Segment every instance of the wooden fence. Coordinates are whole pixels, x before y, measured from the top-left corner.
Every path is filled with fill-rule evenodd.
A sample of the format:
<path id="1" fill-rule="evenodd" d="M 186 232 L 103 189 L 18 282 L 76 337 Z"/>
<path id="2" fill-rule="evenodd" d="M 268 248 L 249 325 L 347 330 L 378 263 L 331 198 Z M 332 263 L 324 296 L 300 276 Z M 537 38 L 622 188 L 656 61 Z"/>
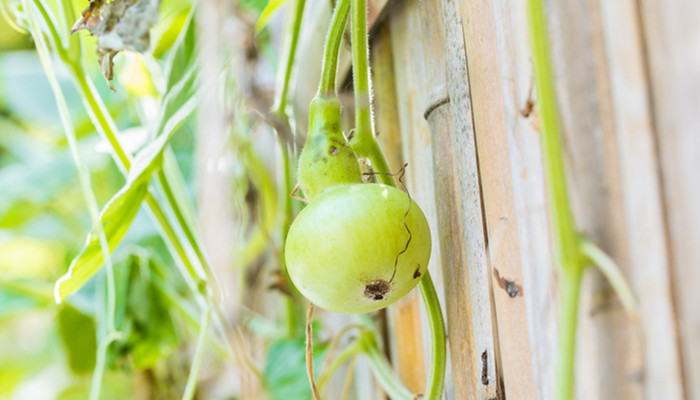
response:
<path id="1" fill-rule="evenodd" d="M 558 309 L 558 271 L 553 262 L 538 127 L 528 42 L 524 0 L 374 0 L 370 12 L 375 124 L 393 170 L 408 162 L 408 189 L 430 219 L 434 244 L 430 270 L 435 279 L 446 317 L 449 355 L 447 394 L 448 399 L 554 399 Z M 581 301 L 576 369 L 577 399 L 700 399 L 700 197 L 700 126 L 695 119 L 700 113 L 700 2 L 690 0 L 663 2 L 649 0 L 550 0 L 547 9 L 557 92 L 564 133 L 567 175 L 577 226 L 617 261 L 633 288 L 641 309 L 638 321 L 628 318 L 610 287 L 597 270 L 587 269 Z M 389 352 L 408 388 L 419 392 L 424 384 L 429 335 L 419 299 L 415 292 L 388 310 Z M 304 66 L 298 73 L 296 103 L 301 116 L 316 88 L 318 71 Z M 300 58 L 319 53 L 321 26 L 303 36 Z M 313 2 L 308 13 L 324 21 L 330 13 L 324 1 Z M 343 71 L 349 71 L 349 54 L 343 54 Z"/>

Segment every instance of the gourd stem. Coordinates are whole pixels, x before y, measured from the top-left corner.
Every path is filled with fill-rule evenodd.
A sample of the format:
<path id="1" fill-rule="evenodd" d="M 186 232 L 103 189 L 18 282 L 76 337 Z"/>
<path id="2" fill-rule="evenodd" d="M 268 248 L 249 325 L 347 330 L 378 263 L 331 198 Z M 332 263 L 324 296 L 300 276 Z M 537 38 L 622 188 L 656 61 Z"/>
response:
<path id="1" fill-rule="evenodd" d="M 351 140 L 351 145 L 357 156 L 369 159 L 375 172 L 383 172 L 377 177 L 381 182 L 388 185 L 394 185 L 394 181 L 390 173 L 386 158 L 379 148 L 375 138 L 372 120 L 370 88 L 371 84 L 369 69 L 367 22 L 367 0 L 352 0 L 352 19 L 351 23 L 352 39 L 352 57 L 356 120 L 355 134 Z"/>
<path id="2" fill-rule="evenodd" d="M 431 353 L 430 368 L 428 377 L 426 390 L 424 398 L 430 400 L 436 400 L 441 398 L 446 368 L 446 340 L 443 316 L 438 297 L 432 280 L 428 270 L 419 283 L 419 287 L 429 321 L 429 325 L 431 337 Z"/>
<path id="3" fill-rule="evenodd" d="M 367 13 L 367 0 L 352 0 L 351 17 L 352 58 L 353 62 L 353 79 L 356 109 L 355 114 L 356 118 L 355 137 L 361 140 L 368 136 L 373 139 L 373 129 L 371 116 L 370 83 L 368 60 Z"/>
<path id="4" fill-rule="evenodd" d="M 352 49 L 354 85 L 356 104 L 356 132 L 351 142 L 354 151 L 360 156 L 369 159 L 375 172 L 381 173 L 378 176 L 382 183 L 395 187 L 396 184 L 390 173 L 387 161 L 376 140 L 371 121 L 370 82 L 369 75 L 367 36 L 366 0 L 352 0 Z M 428 317 L 431 336 L 431 355 L 430 366 L 425 398 L 430 400 L 439 399 L 442 393 L 446 364 L 446 345 L 444 321 L 437 294 L 428 270 L 418 284 Z"/>
<path id="5" fill-rule="evenodd" d="M 337 72 L 339 48 L 342 40 L 344 31 L 350 11 L 350 0 L 338 0 L 332 16 L 328 33 L 326 38 L 323 57 L 322 74 L 318 95 L 327 97 L 336 95 L 336 76 Z"/>

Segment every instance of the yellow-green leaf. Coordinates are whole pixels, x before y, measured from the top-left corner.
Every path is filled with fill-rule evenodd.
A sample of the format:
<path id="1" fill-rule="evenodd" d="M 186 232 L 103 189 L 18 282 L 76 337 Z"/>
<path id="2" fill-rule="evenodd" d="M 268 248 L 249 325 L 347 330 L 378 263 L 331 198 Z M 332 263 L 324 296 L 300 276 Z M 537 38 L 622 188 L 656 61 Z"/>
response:
<path id="1" fill-rule="evenodd" d="M 281 6 L 287 2 L 287 0 L 270 0 L 266 6 L 261 13 L 255 27 L 255 32 L 257 33 L 261 31 L 267 24 L 269 20 L 274 14 L 278 9 Z"/>

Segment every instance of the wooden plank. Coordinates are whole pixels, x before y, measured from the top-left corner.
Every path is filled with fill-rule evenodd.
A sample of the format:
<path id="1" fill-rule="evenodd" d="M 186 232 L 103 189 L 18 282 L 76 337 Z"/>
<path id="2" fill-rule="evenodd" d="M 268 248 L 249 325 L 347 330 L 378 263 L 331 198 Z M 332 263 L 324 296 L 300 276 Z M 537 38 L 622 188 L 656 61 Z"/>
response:
<path id="1" fill-rule="evenodd" d="M 394 68 L 391 43 L 391 33 L 388 25 L 383 25 L 379 30 L 372 43 L 372 75 L 380 78 L 374 81 L 374 119 L 379 143 L 387 158 L 391 171 L 399 171 L 404 162 L 402 151 L 394 76 Z M 390 325 L 391 353 L 393 361 L 397 368 L 401 379 L 408 389 L 415 393 L 421 393 L 425 388 L 426 381 L 425 366 L 425 358 L 423 350 L 423 337 L 421 328 L 419 291 L 415 290 L 388 308 L 391 321 Z"/>
<path id="2" fill-rule="evenodd" d="M 498 395 L 499 380 L 496 373 L 495 328 L 494 312 L 491 300 L 489 267 L 487 262 L 486 245 L 475 139 L 473 126 L 466 53 L 462 22 L 459 18 L 457 2 L 451 0 L 445 0 L 440 3 L 443 23 L 443 32 L 447 70 L 447 89 L 450 101 L 451 128 L 447 134 L 452 136 L 440 145 L 454 148 L 454 165 L 446 167 L 456 181 L 453 189 L 459 213 L 456 217 L 461 219 L 460 250 L 454 249 L 457 259 L 444 262 L 445 266 L 451 268 L 450 279 L 446 286 L 451 302 L 447 306 L 453 371 L 466 370 L 465 374 L 455 375 L 455 393 L 457 398 L 493 399 Z M 452 304 L 459 292 L 467 290 L 469 299 L 459 304 Z M 456 330 L 471 326 L 472 338 L 463 333 L 456 337 L 451 336 Z M 466 276 L 466 282 L 455 281 L 452 276 Z M 462 314 L 464 309 L 469 310 L 467 318 Z M 454 271 L 455 267 L 467 271 Z M 442 197 L 438 201 L 446 202 Z"/>
<path id="3" fill-rule="evenodd" d="M 499 372 L 502 376 L 506 396 L 519 399 L 536 399 L 535 382 L 533 378 L 532 355 L 528 338 L 527 305 L 525 298 L 530 294 L 523 289 L 523 273 L 521 265 L 511 167 L 508 149 L 507 123 L 503 98 L 505 94 L 504 84 L 508 84 L 508 76 L 501 75 L 501 64 L 504 60 L 499 59 L 499 35 L 496 29 L 507 29 L 496 18 L 495 2 L 473 2 L 468 4 L 470 17 L 465 27 L 464 39 L 466 46 L 470 88 L 478 153 L 478 157 L 487 232 L 491 281 L 496 310 L 500 356 Z"/>
<path id="4" fill-rule="evenodd" d="M 696 0 L 680 0 L 672 2 L 658 2 L 643 0 L 639 4 L 646 47 L 649 81 L 653 99 L 651 111 L 659 149 L 663 194 L 669 239 L 670 258 L 673 268 L 673 288 L 678 309 L 679 325 L 686 392 L 688 399 L 700 399 L 700 307 L 700 293 L 697 289 L 697 284 L 700 280 L 700 269 L 697 264 L 700 256 L 700 187 L 697 183 L 697 172 L 700 168 L 700 131 L 698 127 L 697 118 L 700 101 L 700 6 Z"/>
<path id="5" fill-rule="evenodd" d="M 662 204 L 660 194 L 658 163 L 650 114 L 649 93 L 643 56 L 643 44 L 637 18 L 638 13 L 637 2 L 630 0 L 613 2 L 600 1 L 615 119 L 615 128 L 621 172 L 620 181 L 624 195 L 625 224 L 629 247 L 631 269 L 634 273 L 632 282 L 639 300 L 644 342 L 644 388 L 645 398 L 682 399 L 683 392 L 678 345 L 675 330 L 675 312 L 671 293 L 670 274 Z"/>
<path id="6" fill-rule="evenodd" d="M 539 138 L 531 112 L 532 74 L 531 70 L 527 28 L 525 16 L 525 2 L 513 3 L 507 0 L 498 0 L 494 6 L 495 36 L 499 39 L 493 51 L 498 51 L 500 66 L 498 74 L 502 80 L 503 101 L 512 187 L 514 222 L 516 227 L 525 306 L 527 310 L 527 322 L 532 360 L 531 366 L 536 399 L 554 399 L 557 344 L 557 287 L 553 268 Z M 508 398 L 511 394 L 507 388 L 505 394 Z"/>

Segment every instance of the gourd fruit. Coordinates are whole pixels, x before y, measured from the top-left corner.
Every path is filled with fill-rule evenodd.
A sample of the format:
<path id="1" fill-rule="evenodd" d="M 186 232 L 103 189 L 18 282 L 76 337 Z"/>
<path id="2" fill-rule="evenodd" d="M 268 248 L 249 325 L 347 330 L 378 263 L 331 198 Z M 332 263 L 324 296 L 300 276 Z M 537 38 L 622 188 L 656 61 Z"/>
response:
<path id="1" fill-rule="evenodd" d="M 346 184 L 331 187 L 312 202 L 297 216 L 288 233 L 285 251 L 289 275 L 300 292 L 313 303 L 327 310 L 344 313 L 362 313 L 384 308 L 407 294 L 420 280 L 425 273 L 429 261 L 431 244 L 429 228 L 425 216 L 417 205 L 403 192 L 393 187 L 379 184 Z"/>
<path id="2" fill-rule="evenodd" d="M 299 185 L 310 204 L 303 209 L 293 222 L 286 238 L 285 257 L 288 274 L 299 291 L 311 302 L 325 309 L 342 313 L 363 313 L 383 308 L 396 301 L 412 290 L 426 271 L 430 256 L 431 242 L 430 233 L 426 218 L 418 206 L 407 193 L 390 186 L 372 183 L 362 183 L 357 157 L 340 130 L 340 104 L 337 98 L 318 95 L 311 103 L 309 134 L 300 158 L 298 173 Z"/>

